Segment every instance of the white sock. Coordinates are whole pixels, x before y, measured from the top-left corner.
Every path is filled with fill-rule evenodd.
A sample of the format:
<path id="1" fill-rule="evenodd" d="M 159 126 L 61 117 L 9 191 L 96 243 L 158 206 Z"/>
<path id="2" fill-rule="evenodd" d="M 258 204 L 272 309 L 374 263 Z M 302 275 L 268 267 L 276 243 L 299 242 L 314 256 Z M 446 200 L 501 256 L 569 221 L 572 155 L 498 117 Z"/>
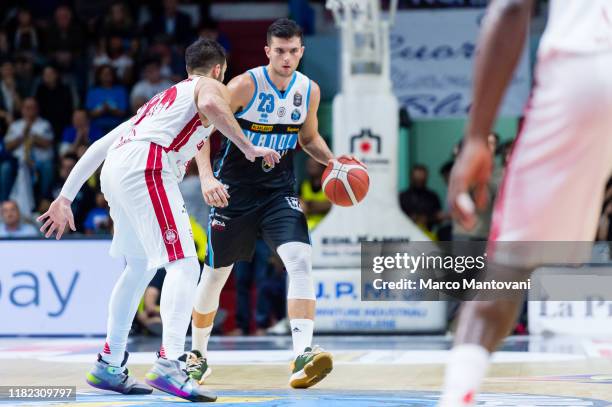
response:
<path id="1" fill-rule="evenodd" d="M 314 321 L 310 319 L 291 319 L 290 321 L 292 336 L 294 353 L 296 357 L 304 352 L 305 347 L 311 347 L 312 340 L 314 327 Z"/>
<path id="2" fill-rule="evenodd" d="M 204 358 L 208 357 L 207 356 L 207 348 L 213 327 L 212 323 L 210 326 L 202 328 L 197 327 L 192 322 L 192 349 L 197 350 L 201 353 Z"/>
<path id="3" fill-rule="evenodd" d="M 186 333 L 189 325 L 196 289 L 199 272 L 199 265 L 195 256 L 175 261 L 166 266 L 166 276 L 163 284 L 160 305 L 160 311 L 163 327 L 161 355 L 171 360 L 177 360 L 184 352 Z"/>
<path id="4" fill-rule="evenodd" d="M 446 367 L 444 390 L 440 403 L 440 407 L 470 407 L 475 405 L 475 398 L 488 369 L 490 354 L 485 348 L 479 345 L 471 344 L 464 344 L 456 346 L 452 350 Z"/>
<path id="5" fill-rule="evenodd" d="M 105 345 L 102 354 L 102 359 L 112 366 L 120 366 L 124 358 L 124 353 L 126 349 L 129 332 L 139 304 L 146 288 L 155 274 L 155 269 L 147 270 L 147 263 L 146 259 L 126 258 L 127 265 L 114 286 L 109 302 L 107 326 L 107 333 Z"/>

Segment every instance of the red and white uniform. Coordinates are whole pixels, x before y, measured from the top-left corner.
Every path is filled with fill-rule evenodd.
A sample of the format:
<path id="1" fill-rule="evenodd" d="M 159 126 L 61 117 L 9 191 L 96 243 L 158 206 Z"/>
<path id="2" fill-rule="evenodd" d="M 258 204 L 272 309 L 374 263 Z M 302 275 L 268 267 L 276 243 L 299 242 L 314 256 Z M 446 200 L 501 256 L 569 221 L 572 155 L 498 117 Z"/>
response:
<path id="1" fill-rule="evenodd" d="M 605 184 L 612 170 L 612 0 L 552 0 L 548 24 L 539 49 L 532 96 L 528 104 L 522 130 L 517 139 L 494 210 L 490 241 L 592 241 L 595 236 L 598 218 L 600 214 Z"/>
<path id="2" fill-rule="evenodd" d="M 148 269 L 159 267 L 178 259 L 196 256 L 195 246 L 188 216 L 178 185 L 184 176 L 186 164 L 193 158 L 212 130 L 212 125 L 204 129 L 199 118 L 195 101 L 195 89 L 199 78 L 195 77 L 183 81 L 156 95 L 140 109 L 131 121 L 131 129 L 116 140 L 110 148 L 101 175 L 101 188 L 109 205 L 115 231 L 111 251 L 112 256 L 128 256 L 148 259 Z"/>

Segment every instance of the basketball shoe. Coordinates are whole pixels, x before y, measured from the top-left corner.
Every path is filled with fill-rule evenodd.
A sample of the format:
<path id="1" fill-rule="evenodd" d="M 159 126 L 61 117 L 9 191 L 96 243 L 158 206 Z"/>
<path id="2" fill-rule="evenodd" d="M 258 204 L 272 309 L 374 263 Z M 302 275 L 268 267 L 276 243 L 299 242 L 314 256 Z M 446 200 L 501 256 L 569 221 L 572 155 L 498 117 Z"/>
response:
<path id="1" fill-rule="evenodd" d="M 186 352 L 179 360 L 186 362 L 186 371 L 189 376 L 200 384 L 203 384 L 206 378 L 212 373 L 212 369 L 208 368 L 207 359 L 202 356 L 198 350 L 193 350 L 190 352 Z"/>
<path id="2" fill-rule="evenodd" d="M 124 394 L 148 394 L 152 393 L 152 389 L 136 381 L 133 377 L 129 376 L 128 370 L 125 366 L 130 354 L 126 351 L 120 367 L 112 366 L 102 359 L 102 355 L 98 354 L 96 363 L 93 370 L 87 374 L 87 383 L 96 388 L 113 391 Z"/>
<path id="3" fill-rule="evenodd" d="M 296 357 L 291 366 L 292 372 L 289 383 L 292 388 L 307 388 L 314 385 L 326 377 L 333 370 L 333 361 L 331 353 L 325 351 L 316 345 L 314 348 L 306 347 L 303 353 Z"/>

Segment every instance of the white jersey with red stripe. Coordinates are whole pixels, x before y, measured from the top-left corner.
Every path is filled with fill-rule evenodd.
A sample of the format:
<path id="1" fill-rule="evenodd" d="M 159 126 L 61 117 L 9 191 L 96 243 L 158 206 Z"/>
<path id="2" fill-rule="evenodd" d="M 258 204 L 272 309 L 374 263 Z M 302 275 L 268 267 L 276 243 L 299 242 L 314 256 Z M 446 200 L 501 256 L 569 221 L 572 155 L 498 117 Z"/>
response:
<path id="1" fill-rule="evenodd" d="M 199 117 L 195 99 L 195 90 L 199 77 L 195 76 L 187 79 L 157 94 L 141 107 L 132 119 L 132 128 L 129 134 L 119 139 L 110 149 L 116 149 L 131 141 L 147 141 L 160 146 L 167 155 L 172 171 L 179 180 L 183 178 L 187 165 L 210 135 L 213 126 L 203 127 Z"/>
<path id="2" fill-rule="evenodd" d="M 551 52 L 560 51 L 579 54 L 605 52 L 612 51 L 612 0 L 551 0 L 547 25 L 539 46 L 539 55 L 543 56 Z"/>

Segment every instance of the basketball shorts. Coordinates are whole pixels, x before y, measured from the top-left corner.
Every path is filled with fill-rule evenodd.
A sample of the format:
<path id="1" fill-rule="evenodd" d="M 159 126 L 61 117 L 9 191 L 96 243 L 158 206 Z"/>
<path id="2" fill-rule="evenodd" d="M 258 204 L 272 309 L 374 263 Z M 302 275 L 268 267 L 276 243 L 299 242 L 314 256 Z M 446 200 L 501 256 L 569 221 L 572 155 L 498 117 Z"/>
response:
<path id="1" fill-rule="evenodd" d="M 585 55 L 554 53 L 539 60 L 536 68 L 534 89 L 526 110 L 523 126 L 514 146 L 494 208 L 490 237 L 491 248 L 502 248 L 504 242 L 565 241 L 593 241 L 601 211 L 605 184 L 612 171 L 612 74 L 612 53 Z M 564 261 L 584 261 L 579 252 L 577 258 L 557 259 Z M 527 262 L 531 259 L 527 256 L 522 259 Z M 514 256 L 514 262 L 522 256 Z M 537 252 L 537 243 L 533 250 Z"/>
<path id="2" fill-rule="evenodd" d="M 270 248 L 275 251 L 280 245 L 290 242 L 301 242 L 311 244 L 306 219 L 302 211 L 297 195 L 291 191 L 266 192 L 262 193 L 252 190 L 235 190 L 231 187 L 228 191 L 230 195 L 229 204 L 226 208 L 213 208 L 210 214 L 208 228 L 209 237 L 206 264 L 214 268 L 229 266 L 237 261 L 250 261 L 253 256 L 257 239 L 263 238 Z"/>
<path id="3" fill-rule="evenodd" d="M 189 219 L 178 185 L 178 180 L 170 168 L 167 156 L 162 147 L 153 143 L 141 141 L 133 141 L 109 152 L 101 172 L 101 188 L 110 208 L 110 215 L 114 223 L 114 233 L 110 254 L 115 257 L 122 256 L 148 259 L 148 269 L 161 267 L 170 262 L 184 258 L 197 256 Z"/>

